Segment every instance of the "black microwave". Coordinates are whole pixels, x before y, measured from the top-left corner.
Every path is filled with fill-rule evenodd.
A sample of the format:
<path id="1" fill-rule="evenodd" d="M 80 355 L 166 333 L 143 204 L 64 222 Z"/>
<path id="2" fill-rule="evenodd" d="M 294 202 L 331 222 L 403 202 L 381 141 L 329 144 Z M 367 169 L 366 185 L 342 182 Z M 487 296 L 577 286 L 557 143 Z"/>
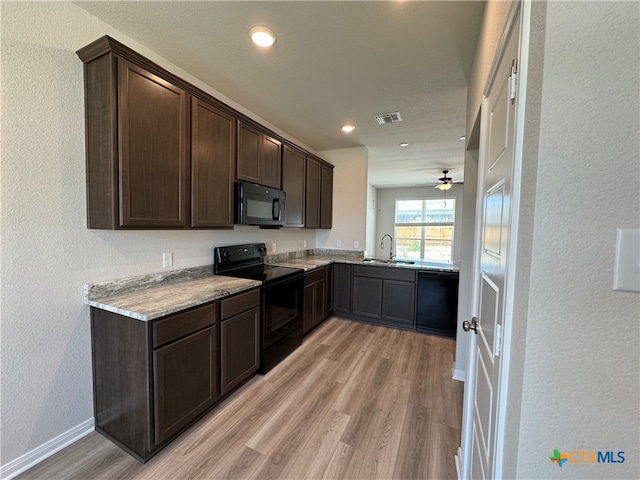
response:
<path id="1" fill-rule="evenodd" d="M 234 224 L 247 225 L 270 226 L 275 227 L 284 226 L 285 222 L 285 203 L 286 195 L 284 191 L 278 189 L 244 181 L 235 182 L 235 207 Z"/>

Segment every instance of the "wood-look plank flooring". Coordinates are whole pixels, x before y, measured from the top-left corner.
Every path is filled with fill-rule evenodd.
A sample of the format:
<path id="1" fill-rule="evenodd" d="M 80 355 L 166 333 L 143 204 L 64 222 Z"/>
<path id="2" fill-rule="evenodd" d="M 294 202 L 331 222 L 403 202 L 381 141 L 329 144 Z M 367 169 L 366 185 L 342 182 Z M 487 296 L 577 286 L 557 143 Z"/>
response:
<path id="1" fill-rule="evenodd" d="M 18 479 L 261 479 L 456 479 L 454 459 L 460 436 L 463 384 L 451 379 L 455 340 L 359 323 L 332 317 L 314 331 L 294 353 L 266 375 L 253 378 L 146 464 L 141 464 L 95 431 L 21 475 Z"/>

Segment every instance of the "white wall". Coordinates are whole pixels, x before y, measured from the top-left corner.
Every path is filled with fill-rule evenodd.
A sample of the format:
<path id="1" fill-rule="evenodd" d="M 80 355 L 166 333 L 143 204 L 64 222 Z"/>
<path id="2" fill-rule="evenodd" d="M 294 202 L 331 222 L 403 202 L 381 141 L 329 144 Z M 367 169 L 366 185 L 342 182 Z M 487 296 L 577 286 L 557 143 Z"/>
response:
<path id="1" fill-rule="evenodd" d="M 83 284 L 162 270 L 161 257 L 162 252 L 173 252 L 175 269 L 212 263 L 212 250 L 215 245 L 249 241 L 277 242 L 277 252 L 302 249 L 305 240 L 310 248 L 315 245 L 316 233 L 312 230 L 260 230 L 256 227 L 237 227 L 232 231 L 102 231 L 86 229 L 83 76 L 82 64 L 74 51 L 107 33 L 169 70 L 241 110 L 240 106 L 69 2 L 1 2 L 1 123 L 1 266 L 1 356 L 1 443 L 0 462 L 3 466 L 93 417 L 89 320 L 89 310 L 83 303 Z M 334 224 L 342 225 L 341 208 L 335 208 Z M 359 191 L 363 203 L 366 196 L 366 175 Z M 364 225 L 357 237 L 364 242 Z M 350 230 L 348 238 L 356 238 L 356 232 Z M 359 206 L 363 225 L 364 208 Z"/>
<path id="2" fill-rule="evenodd" d="M 461 222 L 462 216 L 462 199 L 463 189 L 462 185 L 453 185 L 452 188 L 445 193 L 431 186 L 425 187 L 387 188 L 379 188 L 377 191 L 377 202 L 375 256 L 382 257 L 388 257 L 389 253 L 388 239 L 385 242 L 385 246 L 384 250 L 380 249 L 380 241 L 383 235 L 388 234 L 394 237 L 395 217 L 395 201 L 403 199 L 443 199 L 447 198 L 456 200 L 456 207 L 455 211 L 456 219 L 456 227 L 454 227 L 454 236 L 452 250 L 452 262 L 457 264 L 460 259 L 460 244 L 462 228 L 458 222 Z"/>
<path id="3" fill-rule="evenodd" d="M 471 318 L 473 309 L 472 301 L 473 271 L 473 253 L 475 234 L 476 199 L 477 189 L 478 164 L 478 150 L 465 151 L 465 166 L 464 174 L 465 182 L 463 186 L 463 197 L 460 220 L 461 229 L 460 236 L 460 262 L 457 320 L 456 347 L 454 366 L 454 378 L 462 381 L 466 380 L 468 340 L 469 336 L 464 331 L 462 327 L 463 322 Z"/>
<path id="4" fill-rule="evenodd" d="M 530 283 L 526 336 L 517 347 L 524 348 L 517 470 L 517 478 L 611 478 L 637 478 L 639 470 L 640 392 L 638 371 L 640 348 L 638 329 L 640 314 L 640 293 L 612 292 L 615 228 L 640 228 L 640 118 L 639 65 L 640 11 L 638 2 L 552 2 L 547 2 L 545 43 L 534 212 L 522 211 L 524 222 L 532 225 Z M 573 450 L 624 451 L 626 460 L 623 464 L 565 464 L 561 471 L 546 458 L 556 449 L 566 453 Z M 614 188 L 604 188 L 606 177 L 615 172 Z"/>
<path id="5" fill-rule="evenodd" d="M 367 204 L 366 227 L 366 244 L 365 248 L 366 252 L 366 256 L 370 256 L 375 252 L 376 244 L 377 210 L 377 188 L 369 184 L 367 187 Z"/>
<path id="6" fill-rule="evenodd" d="M 366 146 L 344 149 L 318 152 L 321 157 L 334 165 L 333 216 L 332 230 L 318 230 L 316 234 L 316 246 L 320 248 L 350 250 L 364 250 L 366 243 L 366 229 L 367 207 L 368 151 Z M 341 241 L 341 247 L 337 246 L 337 241 Z M 358 246 L 354 246 L 354 242 L 358 242 Z"/>
<path id="7" fill-rule="evenodd" d="M 508 14 L 511 2 L 500 0 L 487 0 L 485 4 L 484 15 L 479 35 L 467 91 L 467 106 L 466 127 L 467 141 L 474 125 L 475 120 L 482 103 L 483 93 L 496 48 L 500 39 Z"/>
<path id="8" fill-rule="evenodd" d="M 502 478 L 637 478 L 640 467 L 638 463 L 640 420 L 639 343 L 640 294 L 612 291 L 615 228 L 640 228 L 640 161 L 638 67 L 639 12 L 637 2 L 532 2 L 524 7 L 532 9 L 523 150 L 522 179 L 515 278 L 515 291 L 505 439 Z M 489 0 L 478 44 L 468 96 L 467 137 L 475 120 L 485 81 L 511 3 Z M 626 451 L 623 464 L 566 464 L 561 469 L 548 458 L 555 448 L 566 454 L 572 451 Z M 607 172 L 619 172 L 613 189 L 603 188 Z"/>

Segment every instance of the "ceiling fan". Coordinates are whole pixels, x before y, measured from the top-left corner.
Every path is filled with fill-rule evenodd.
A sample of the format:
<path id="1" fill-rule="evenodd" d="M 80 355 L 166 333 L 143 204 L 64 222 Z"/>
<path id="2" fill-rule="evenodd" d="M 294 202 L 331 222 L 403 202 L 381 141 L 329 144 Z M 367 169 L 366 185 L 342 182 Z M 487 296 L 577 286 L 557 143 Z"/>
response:
<path id="1" fill-rule="evenodd" d="M 447 176 L 449 170 L 443 170 L 443 177 L 439 178 L 439 182 L 434 188 L 444 191 L 448 190 L 453 186 L 453 182 L 452 178 Z"/>

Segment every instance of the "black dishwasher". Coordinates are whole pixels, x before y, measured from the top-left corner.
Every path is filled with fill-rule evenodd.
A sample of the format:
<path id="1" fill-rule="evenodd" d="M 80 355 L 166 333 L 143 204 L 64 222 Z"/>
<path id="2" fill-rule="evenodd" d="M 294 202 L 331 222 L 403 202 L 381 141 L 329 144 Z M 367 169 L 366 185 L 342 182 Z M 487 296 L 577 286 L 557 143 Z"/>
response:
<path id="1" fill-rule="evenodd" d="M 417 313 L 417 331 L 455 338 L 457 325 L 457 313 L 459 272 L 451 272 L 420 270 L 418 274 Z"/>

